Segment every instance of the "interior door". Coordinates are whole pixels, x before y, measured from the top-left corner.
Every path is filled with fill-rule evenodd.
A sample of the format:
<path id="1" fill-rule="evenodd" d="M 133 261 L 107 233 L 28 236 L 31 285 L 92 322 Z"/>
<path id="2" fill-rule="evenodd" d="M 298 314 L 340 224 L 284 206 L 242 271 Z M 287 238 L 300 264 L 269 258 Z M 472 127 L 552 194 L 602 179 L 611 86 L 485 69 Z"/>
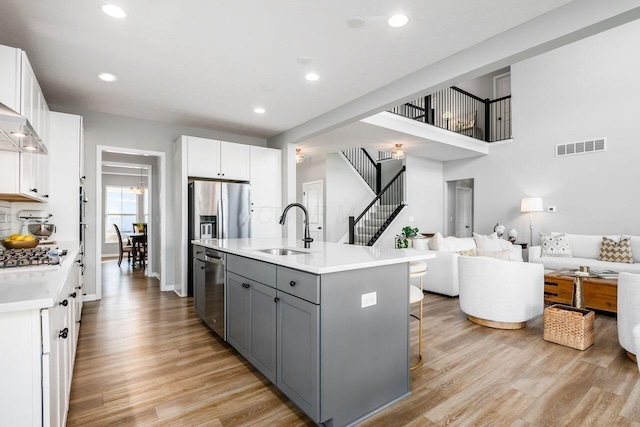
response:
<path id="1" fill-rule="evenodd" d="M 491 109 L 492 127 L 491 131 L 492 135 L 492 140 L 499 140 L 511 137 L 511 99 L 505 99 L 505 100 L 497 102 L 491 104 Z M 494 77 L 494 99 L 498 99 L 506 96 L 511 95 L 511 76 L 509 72 Z"/>
<path id="2" fill-rule="evenodd" d="M 324 230 L 323 228 L 324 212 L 323 180 L 307 182 L 302 184 L 303 194 L 303 204 L 307 209 L 309 213 L 309 227 L 310 237 L 314 239 L 314 241 L 324 241 Z"/>
<path id="3" fill-rule="evenodd" d="M 472 188 L 456 187 L 455 223 L 455 233 L 457 237 L 471 237 L 472 233 Z"/>

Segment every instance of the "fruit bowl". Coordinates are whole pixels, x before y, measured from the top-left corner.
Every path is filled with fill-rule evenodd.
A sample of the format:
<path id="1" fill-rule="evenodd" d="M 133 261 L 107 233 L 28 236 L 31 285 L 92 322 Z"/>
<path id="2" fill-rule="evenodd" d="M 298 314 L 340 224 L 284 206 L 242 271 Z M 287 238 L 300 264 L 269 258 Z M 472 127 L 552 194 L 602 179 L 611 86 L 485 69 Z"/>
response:
<path id="1" fill-rule="evenodd" d="M 39 242 L 35 240 L 24 240 L 20 241 L 10 240 L 4 240 L 0 241 L 3 247 L 7 249 L 19 249 L 32 248 L 37 246 Z"/>

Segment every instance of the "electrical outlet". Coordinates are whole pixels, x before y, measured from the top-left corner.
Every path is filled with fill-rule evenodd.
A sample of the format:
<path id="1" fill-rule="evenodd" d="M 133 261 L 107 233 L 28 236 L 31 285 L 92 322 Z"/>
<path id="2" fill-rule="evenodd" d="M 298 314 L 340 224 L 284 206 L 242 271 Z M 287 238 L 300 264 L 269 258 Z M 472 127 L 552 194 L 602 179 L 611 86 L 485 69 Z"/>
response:
<path id="1" fill-rule="evenodd" d="M 547 211 L 548 209 L 548 212 L 552 213 L 556 213 L 557 211 L 557 210 L 556 206 L 548 206 Z"/>
<path id="2" fill-rule="evenodd" d="M 361 308 L 372 306 L 377 304 L 377 292 L 374 292 L 370 293 L 361 295 Z"/>
<path id="3" fill-rule="evenodd" d="M 408 218 L 409 222 L 414 222 L 414 218 L 415 217 L 411 216 Z"/>

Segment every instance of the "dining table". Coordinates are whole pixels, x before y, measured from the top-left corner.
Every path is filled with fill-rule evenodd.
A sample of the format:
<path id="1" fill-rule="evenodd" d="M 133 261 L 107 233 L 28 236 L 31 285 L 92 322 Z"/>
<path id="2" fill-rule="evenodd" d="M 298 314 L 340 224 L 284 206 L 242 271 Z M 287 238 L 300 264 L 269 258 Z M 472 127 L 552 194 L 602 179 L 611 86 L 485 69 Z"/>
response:
<path id="1" fill-rule="evenodd" d="M 144 257 L 146 255 L 141 253 L 143 252 L 139 248 L 146 247 L 147 241 L 147 233 L 133 233 L 129 235 L 132 245 L 132 255 L 133 259 L 132 268 L 135 268 L 137 260 L 141 262 L 141 266 L 145 267 L 145 262 Z"/>

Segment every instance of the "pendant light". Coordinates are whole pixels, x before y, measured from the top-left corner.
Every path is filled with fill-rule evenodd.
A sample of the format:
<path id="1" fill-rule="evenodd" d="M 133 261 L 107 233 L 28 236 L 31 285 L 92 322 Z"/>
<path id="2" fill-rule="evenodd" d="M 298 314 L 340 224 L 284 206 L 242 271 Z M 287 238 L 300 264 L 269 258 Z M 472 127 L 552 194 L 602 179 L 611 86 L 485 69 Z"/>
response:
<path id="1" fill-rule="evenodd" d="M 404 159 L 406 156 L 407 151 L 402 148 L 402 144 L 395 144 L 395 148 L 393 150 L 390 156 L 394 159 Z"/>
<path id="2" fill-rule="evenodd" d="M 136 194 L 140 195 L 144 194 L 146 190 L 145 189 L 143 185 L 142 170 L 142 168 L 140 168 L 140 182 L 138 186 L 134 188 L 135 187 L 130 187 L 130 191 L 134 192 Z"/>

